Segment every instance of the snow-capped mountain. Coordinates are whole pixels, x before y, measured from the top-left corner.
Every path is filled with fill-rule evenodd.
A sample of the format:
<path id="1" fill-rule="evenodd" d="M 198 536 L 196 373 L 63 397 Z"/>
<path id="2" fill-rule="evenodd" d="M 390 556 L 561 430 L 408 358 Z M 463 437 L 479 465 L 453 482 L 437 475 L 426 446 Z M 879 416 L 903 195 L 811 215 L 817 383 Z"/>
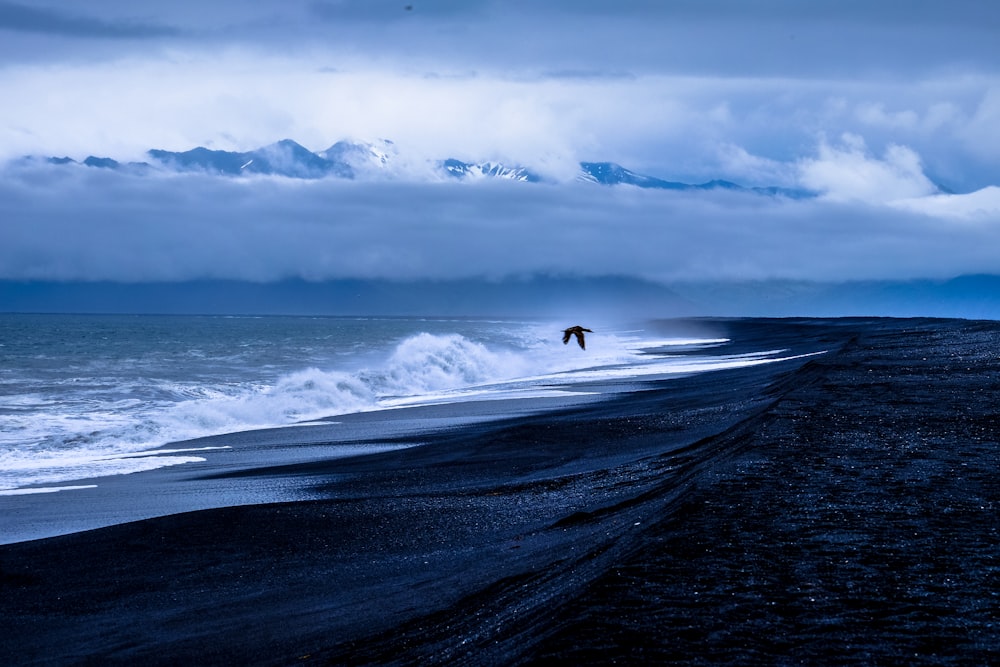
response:
<path id="1" fill-rule="evenodd" d="M 155 149 L 147 151 L 150 161 L 122 163 L 111 158 L 90 156 L 80 162 L 67 157 L 23 158 L 21 164 L 43 163 L 55 165 L 74 165 L 143 174 L 151 172 L 192 172 L 233 177 L 264 175 L 300 179 L 320 179 L 324 178 L 421 180 L 431 174 L 433 178 L 479 181 L 492 179 L 536 183 L 546 180 L 530 168 L 519 165 L 508 165 L 492 161 L 468 162 L 453 158 L 417 164 L 401 160 L 397 146 L 391 141 L 362 142 L 342 140 L 319 152 L 313 152 L 289 138 L 246 152 L 218 150 L 200 147 L 181 152 Z M 728 190 L 797 198 L 813 196 L 811 192 L 775 187 L 747 187 L 725 180 L 712 180 L 698 184 L 670 181 L 637 173 L 612 162 L 581 162 L 577 180 L 607 186 L 630 186 L 648 189 L 687 191 L 708 190 Z"/>
<path id="2" fill-rule="evenodd" d="M 608 162 L 580 162 L 581 172 L 578 180 L 607 185 L 630 185 L 642 188 L 689 191 L 694 190 L 722 190 L 747 191 L 769 195 L 778 195 L 794 198 L 808 197 L 812 195 L 808 191 L 776 187 L 745 187 L 730 181 L 717 179 L 698 184 L 690 184 L 665 180 L 636 173 L 614 163 Z"/>
<path id="3" fill-rule="evenodd" d="M 155 149 L 148 151 L 149 156 L 165 168 L 177 171 L 197 171 L 234 176 L 249 174 L 262 174 L 311 179 L 332 176 L 352 178 L 354 174 L 348 163 L 329 159 L 311 151 L 291 140 L 287 139 L 249 152 L 231 152 L 200 147 L 184 152 L 175 152 Z"/>
<path id="4" fill-rule="evenodd" d="M 683 190 L 692 187 L 684 183 L 668 181 L 635 173 L 619 165 L 609 162 L 582 162 L 579 180 L 608 185 L 626 184 L 644 188 L 669 189 Z"/>
<path id="5" fill-rule="evenodd" d="M 79 162 L 69 157 L 51 157 L 41 158 L 33 156 L 24 157 L 11 163 L 16 166 L 28 166 L 36 164 L 44 164 L 61 166 L 74 165 L 103 169 L 107 169 L 119 171 L 128 171 L 138 173 L 147 171 L 151 169 L 151 164 L 144 162 L 135 162 L 123 163 L 108 157 L 97 157 L 92 155 Z"/>
<path id="6" fill-rule="evenodd" d="M 525 168 L 520 166 L 510 167 L 498 163 L 488 162 L 476 164 L 464 162 L 451 158 L 441 162 L 441 166 L 450 176 L 461 179 L 470 178 L 494 178 L 527 182 L 540 182 L 542 178 Z"/>
<path id="7" fill-rule="evenodd" d="M 389 167 L 398 155 L 398 150 L 392 141 L 383 139 L 373 143 L 354 142 L 345 140 L 339 141 L 326 150 L 319 153 L 319 155 L 330 162 L 348 166 L 356 175 L 383 171 Z"/>

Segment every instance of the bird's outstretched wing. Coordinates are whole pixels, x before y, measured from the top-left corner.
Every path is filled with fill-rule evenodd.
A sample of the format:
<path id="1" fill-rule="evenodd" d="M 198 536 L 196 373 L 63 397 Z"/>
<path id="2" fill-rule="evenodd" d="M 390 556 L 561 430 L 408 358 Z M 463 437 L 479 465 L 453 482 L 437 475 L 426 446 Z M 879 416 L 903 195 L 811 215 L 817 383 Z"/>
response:
<path id="1" fill-rule="evenodd" d="M 585 350 L 585 345 L 584 332 L 592 332 L 590 329 L 577 325 L 564 330 L 563 343 L 567 344 L 571 336 L 576 336 L 578 342 L 581 348 Z"/>

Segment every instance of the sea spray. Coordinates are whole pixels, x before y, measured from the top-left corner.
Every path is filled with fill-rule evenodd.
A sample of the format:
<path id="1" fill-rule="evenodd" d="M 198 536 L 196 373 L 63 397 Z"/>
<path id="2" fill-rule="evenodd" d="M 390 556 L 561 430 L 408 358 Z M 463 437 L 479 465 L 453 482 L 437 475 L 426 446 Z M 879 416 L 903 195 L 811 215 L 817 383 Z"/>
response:
<path id="1" fill-rule="evenodd" d="M 493 352 L 480 343 L 471 341 L 458 334 L 439 336 L 422 333 L 400 342 L 382 369 L 366 373 L 362 376 L 381 394 L 402 395 L 411 395 L 509 379 L 522 375 L 528 364 L 524 357 L 511 351 Z"/>
<path id="2" fill-rule="evenodd" d="M 373 350 L 364 350 L 370 365 L 350 371 L 312 367 L 283 371 L 268 382 L 254 376 L 253 367 L 243 369 L 244 378 L 230 377 L 227 367 L 212 370 L 213 363 L 231 364 L 231 358 L 186 354 L 189 377 L 124 377 L 120 364 L 101 378 L 101 360 L 94 360 L 89 378 L 65 378 L 35 397 L 9 396 L 1 408 L 7 415 L 0 437 L 0 490 L 107 474 L 126 474 L 199 459 L 195 457 L 166 456 L 137 458 L 132 455 L 173 442 L 232 432 L 280 426 L 347 413 L 380 408 L 384 397 L 406 397 L 514 377 L 528 365 L 515 350 L 494 352 L 462 335 L 419 332 L 397 342 L 379 358 Z M 167 369 L 156 367 L 153 350 L 143 358 L 143 371 L 162 376 Z"/>
<path id="3" fill-rule="evenodd" d="M 0 367 L 0 490 L 70 481 L 96 475 L 121 474 L 198 460 L 197 452 L 148 453 L 169 443 L 232 432 L 294 424 L 348 413 L 417 404 L 557 395 L 575 382 L 648 374 L 671 362 L 667 354 L 646 349 L 670 342 L 645 340 L 641 330 L 617 333 L 609 326 L 595 326 L 586 351 L 562 345 L 560 324 L 516 321 L 408 318 L 234 318 L 203 317 L 39 316 L 0 315 L 0 339 L 4 363 Z"/>

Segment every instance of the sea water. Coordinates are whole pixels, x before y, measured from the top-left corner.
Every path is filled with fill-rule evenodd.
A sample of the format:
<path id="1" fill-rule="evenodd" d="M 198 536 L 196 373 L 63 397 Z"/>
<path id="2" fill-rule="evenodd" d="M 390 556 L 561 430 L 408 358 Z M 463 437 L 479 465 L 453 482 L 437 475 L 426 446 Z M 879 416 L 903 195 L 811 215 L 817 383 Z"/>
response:
<path id="1" fill-rule="evenodd" d="M 782 359 L 781 349 L 731 356 L 713 353 L 726 339 L 709 336 L 666 336 L 639 328 L 594 328 L 583 351 L 573 340 L 563 345 L 560 324 L 530 320 L 379 318 L 47 315 L 0 314 L 0 494 L 35 492 L 70 486 L 73 480 L 128 473 L 203 460 L 200 448 L 185 441 L 204 436 L 297 424 L 348 413 L 430 403 L 545 396 L 593 390 L 593 382 L 695 372 Z M 140 455 L 155 448 L 156 456 Z"/>

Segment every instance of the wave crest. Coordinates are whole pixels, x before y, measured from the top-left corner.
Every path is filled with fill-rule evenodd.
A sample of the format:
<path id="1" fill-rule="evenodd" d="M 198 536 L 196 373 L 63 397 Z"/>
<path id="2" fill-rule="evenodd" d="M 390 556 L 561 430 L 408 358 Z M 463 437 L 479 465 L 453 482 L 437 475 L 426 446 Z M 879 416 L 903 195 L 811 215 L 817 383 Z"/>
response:
<path id="1" fill-rule="evenodd" d="M 233 432 L 290 425 L 355 412 L 413 404 L 423 400 L 448 401 L 499 395 L 509 390 L 522 391 L 540 384 L 590 379 L 590 375 L 641 373 L 634 367 L 651 361 L 642 354 L 649 341 L 605 333 L 583 354 L 574 347 L 566 348 L 549 327 L 520 326 L 507 329 L 486 328 L 480 331 L 489 346 L 456 333 L 413 333 L 384 348 L 370 347 L 363 357 L 371 361 L 366 368 L 327 368 L 307 367 L 274 375 L 270 380 L 250 366 L 238 378 L 223 364 L 205 376 L 174 376 L 169 381 L 136 374 L 124 390 L 116 377 L 98 378 L 94 387 L 68 394 L 67 400 L 42 402 L 40 398 L 10 404 L 7 431 L 0 433 L 0 489 L 15 488 L 25 484 L 76 479 L 82 474 L 120 474 L 180 462 L 159 457 L 137 462 L 129 454 L 152 450 L 168 443 Z M 358 363 L 348 355 L 347 363 Z"/>
<path id="2" fill-rule="evenodd" d="M 493 352 L 480 343 L 473 342 L 458 334 L 436 335 L 421 333 L 408 338 L 398 344 L 382 370 L 364 374 L 375 390 L 384 395 L 409 395 L 457 388 L 516 376 L 525 366 L 524 360 L 513 352 Z"/>

